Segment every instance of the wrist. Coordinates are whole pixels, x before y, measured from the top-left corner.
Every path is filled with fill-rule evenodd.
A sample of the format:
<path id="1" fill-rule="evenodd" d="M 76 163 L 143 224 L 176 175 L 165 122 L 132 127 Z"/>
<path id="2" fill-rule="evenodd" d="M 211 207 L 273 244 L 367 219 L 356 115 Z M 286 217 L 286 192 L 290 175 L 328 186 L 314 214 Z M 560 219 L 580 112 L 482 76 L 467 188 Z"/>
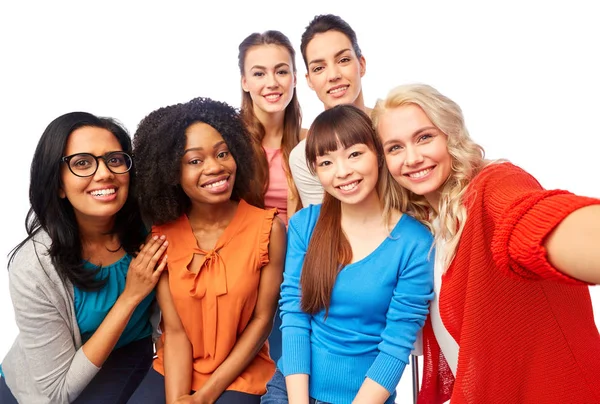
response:
<path id="1" fill-rule="evenodd" d="M 115 305 L 119 305 L 132 312 L 134 311 L 137 306 L 140 302 L 140 300 L 134 296 L 130 295 L 125 289 L 118 298 L 116 302 L 115 301 Z"/>

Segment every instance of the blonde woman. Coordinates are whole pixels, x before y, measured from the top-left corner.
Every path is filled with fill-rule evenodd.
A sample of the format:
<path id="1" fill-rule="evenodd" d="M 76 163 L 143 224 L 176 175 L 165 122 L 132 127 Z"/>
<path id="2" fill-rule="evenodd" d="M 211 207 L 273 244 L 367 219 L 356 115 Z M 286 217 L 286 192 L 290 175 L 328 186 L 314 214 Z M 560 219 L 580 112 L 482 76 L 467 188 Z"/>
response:
<path id="1" fill-rule="evenodd" d="M 374 124 L 382 141 L 388 168 L 400 186 L 399 195 L 405 202 L 404 208 L 429 225 L 434 231 L 436 243 L 435 285 L 436 293 L 424 331 L 424 375 L 419 400 L 424 403 L 439 403 L 451 399 L 452 403 L 581 403 L 600 402 L 600 337 L 595 324 L 587 284 L 600 283 L 600 200 L 574 195 L 566 191 L 546 190 L 529 174 L 509 162 L 491 162 L 484 159 L 484 150 L 469 137 L 460 107 L 453 101 L 427 85 L 407 85 L 394 88 L 385 100 L 379 101 L 374 111 Z"/>

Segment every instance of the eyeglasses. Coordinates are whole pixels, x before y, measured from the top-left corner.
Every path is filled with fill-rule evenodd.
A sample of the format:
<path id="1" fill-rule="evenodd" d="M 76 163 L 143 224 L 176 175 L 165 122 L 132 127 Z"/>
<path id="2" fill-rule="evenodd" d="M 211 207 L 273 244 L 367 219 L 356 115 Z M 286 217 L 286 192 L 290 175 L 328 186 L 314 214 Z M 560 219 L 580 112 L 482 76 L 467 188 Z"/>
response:
<path id="1" fill-rule="evenodd" d="M 70 170 L 73 174 L 79 177 L 89 177 L 94 175 L 97 171 L 99 164 L 99 159 L 103 160 L 107 168 L 114 174 L 123 174 L 129 171 L 132 166 L 132 159 L 130 155 L 121 151 L 106 152 L 103 156 L 95 156 L 89 153 L 79 153 L 67 156 L 61 158 L 61 162 L 67 163 Z"/>

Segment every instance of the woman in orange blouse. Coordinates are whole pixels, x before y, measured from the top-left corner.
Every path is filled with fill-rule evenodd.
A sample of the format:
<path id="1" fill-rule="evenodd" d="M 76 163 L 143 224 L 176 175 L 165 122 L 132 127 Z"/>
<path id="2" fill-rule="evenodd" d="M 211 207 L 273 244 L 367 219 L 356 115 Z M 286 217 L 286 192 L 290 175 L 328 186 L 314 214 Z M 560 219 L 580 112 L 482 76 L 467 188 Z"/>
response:
<path id="1" fill-rule="evenodd" d="M 264 210 L 251 205 L 243 199 L 249 192 L 253 171 L 252 152 L 248 137 L 236 111 L 226 104 L 201 97 L 186 103 L 155 110 L 141 122 L 134 138 L 134 153 L 139 177 L 142 214 L 153 223 L 153 231 L 167 235 L 169 264 L 157 287 L 157 297 L 162 313 L 162 345 L 158 350 L 154 366 L 129 402 L 146 403 L 180 403 L 259 403 L 267 382 L 274 373 L 274 364 L 269 355 L 266 340 L 271 330 L 281 283 L 286 241 L 285 227 L 274 209 Z"/>

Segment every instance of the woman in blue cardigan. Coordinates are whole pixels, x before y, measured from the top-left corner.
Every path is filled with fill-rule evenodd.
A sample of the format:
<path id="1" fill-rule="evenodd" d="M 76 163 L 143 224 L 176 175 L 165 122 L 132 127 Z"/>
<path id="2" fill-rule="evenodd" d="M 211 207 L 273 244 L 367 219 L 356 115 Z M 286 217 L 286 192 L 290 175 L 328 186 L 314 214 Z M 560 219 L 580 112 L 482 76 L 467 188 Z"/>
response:
<path id="1" fill-rule="evenodd" d="M 267 393 L 262 399 L 263 404 L 324 402 L 329 403 L 393 403 L 396 387 L 406 365 L 418 332 L 424 323 L 433 294 L 432 236 L 426 227 L 402 212 L 408 208 L 393 198 L 389 188 L 395 185 L 383 163 L 383 149 L 367 115 L 354 106 L 340 105 L 324 111 L 314 121 L 307 136 L 306 154 L 309 167 L 318 177 L 326 192 L 322 205 L 314 205 L 302 210 L 291 218 L 288 231 L 288 246 L 280 304 L 282 323 L 283 352 L 275 375 L 267 386 Z"/>

